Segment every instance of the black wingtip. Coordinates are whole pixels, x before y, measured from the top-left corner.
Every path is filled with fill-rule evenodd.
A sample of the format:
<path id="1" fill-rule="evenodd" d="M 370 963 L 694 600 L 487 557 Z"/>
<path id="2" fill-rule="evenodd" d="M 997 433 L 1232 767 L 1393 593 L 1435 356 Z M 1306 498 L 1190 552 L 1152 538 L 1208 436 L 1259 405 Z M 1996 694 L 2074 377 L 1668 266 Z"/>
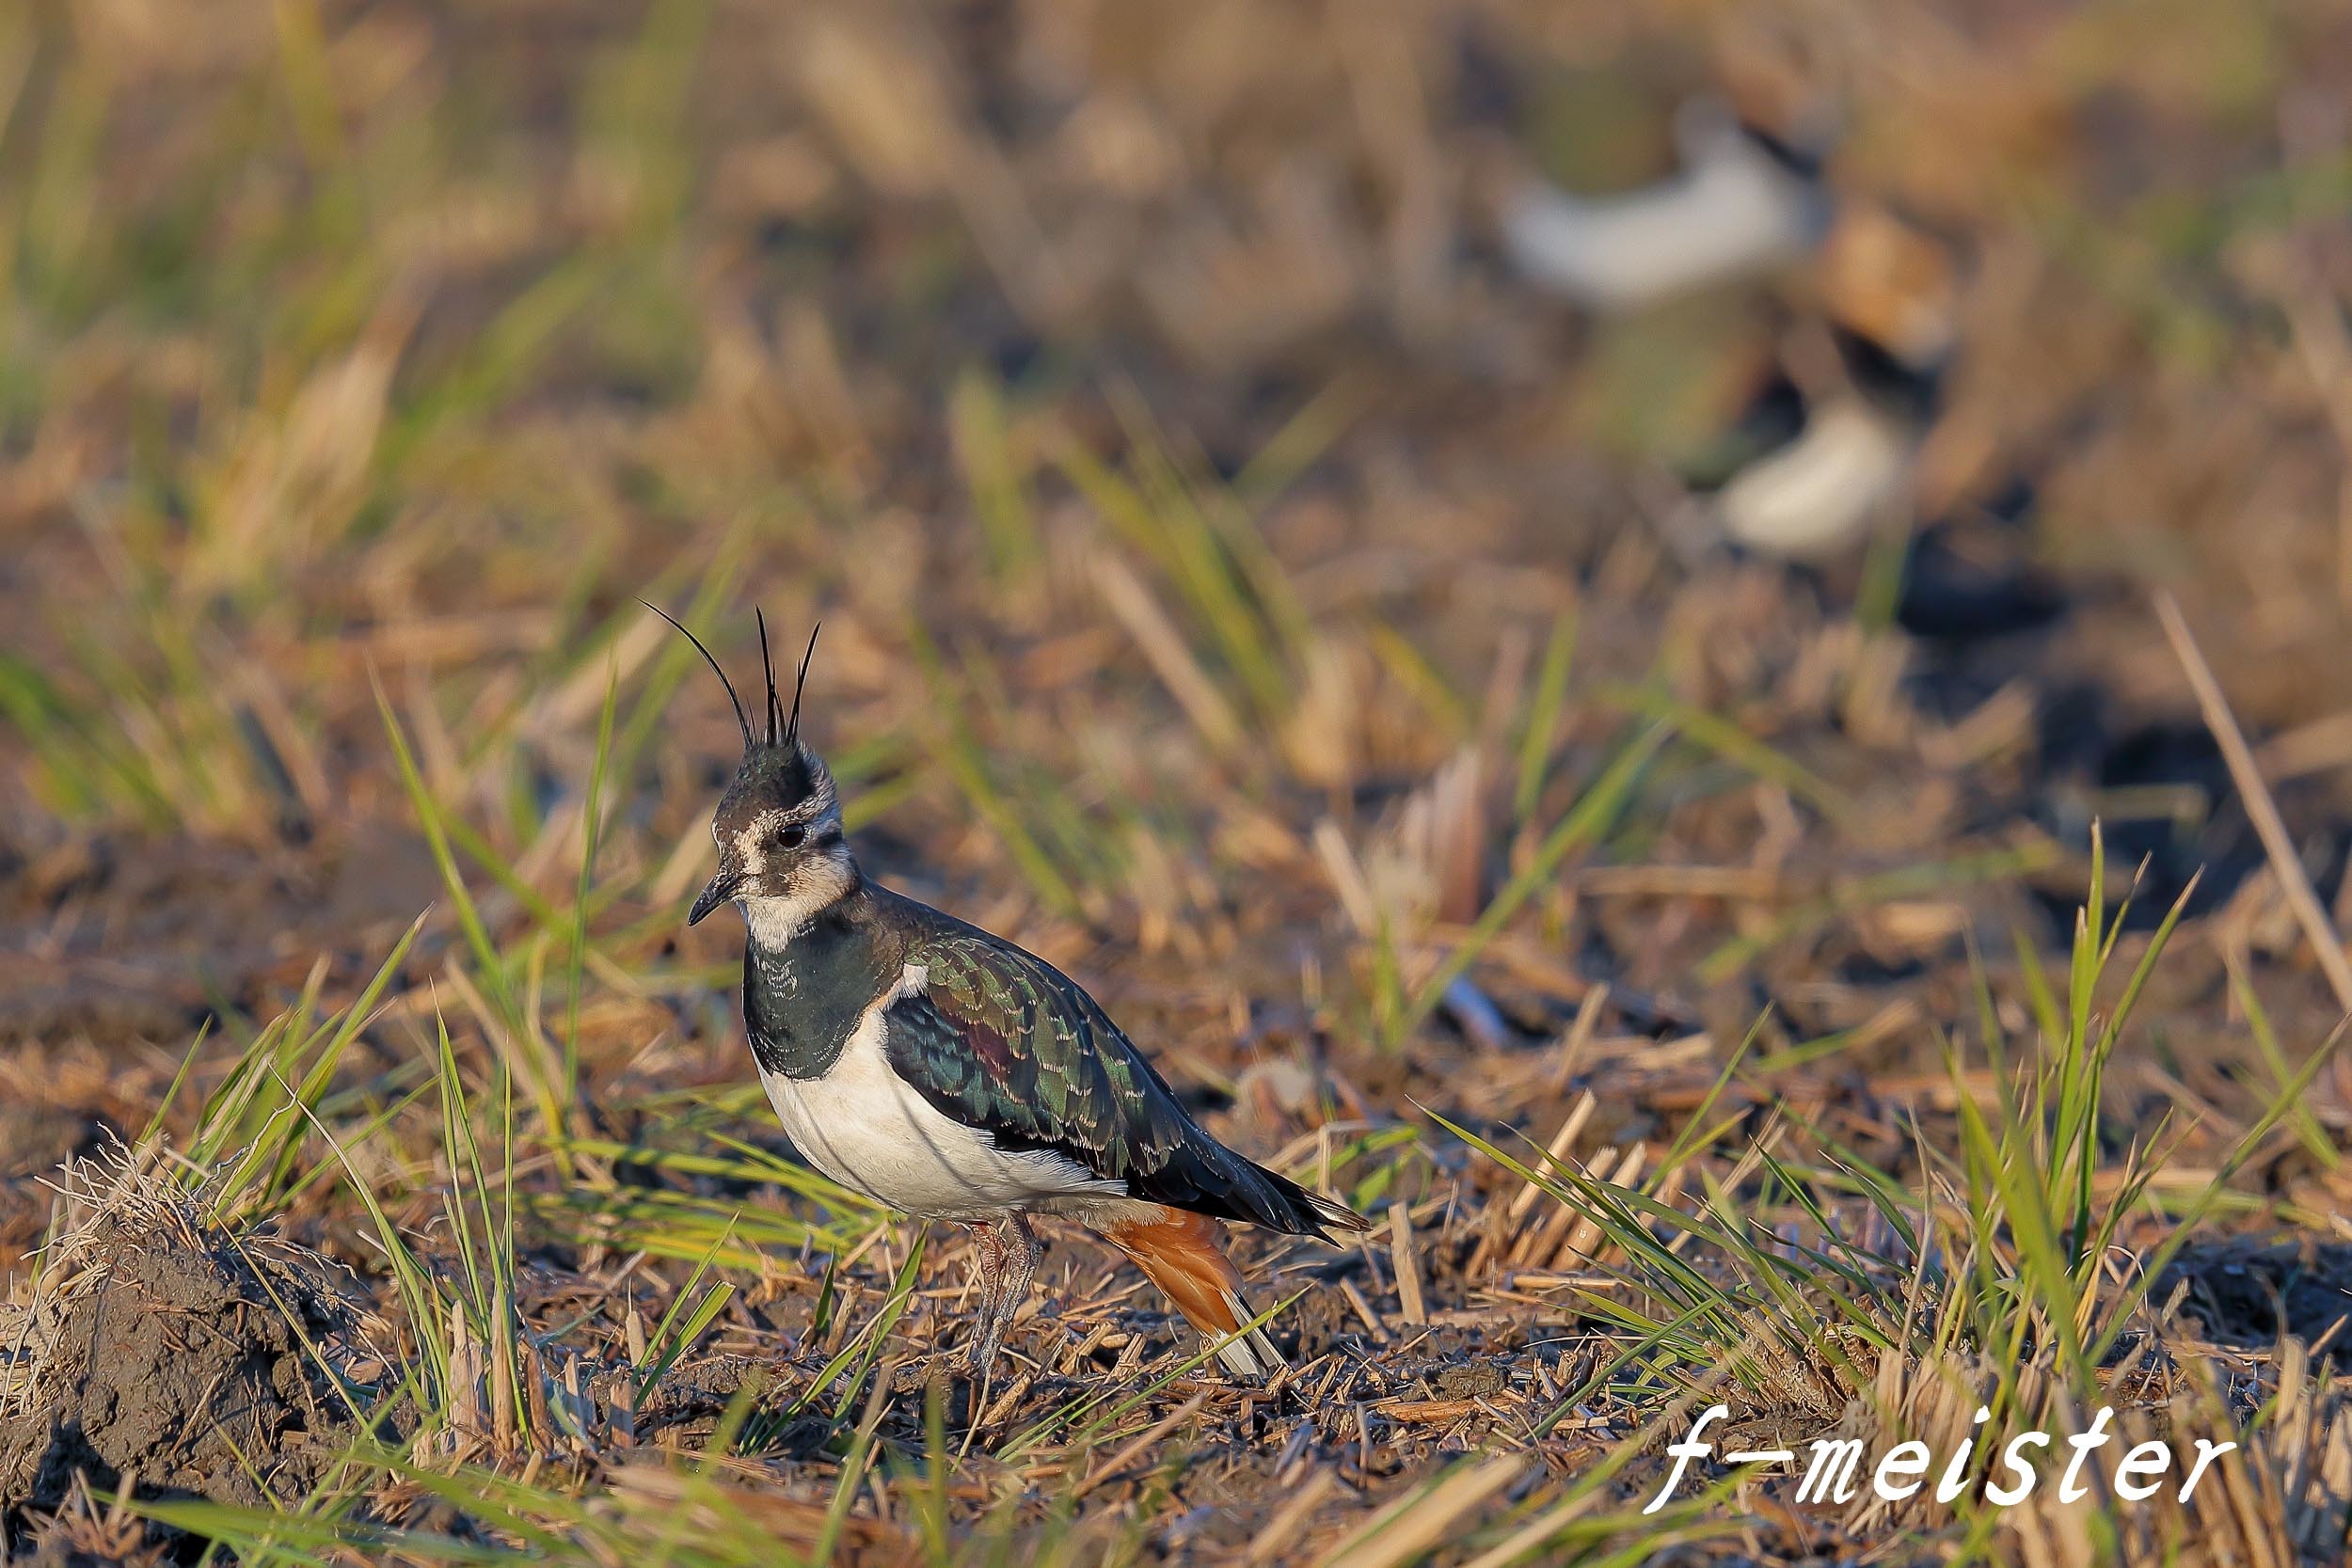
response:
<path id="1" fill-rule="evenodd" d="M 1360 1234 L 1372 1231 L 1375 1223 L 1341 1202 L 1315 1192 L 1265 1166 L 1255 1167 L 1290 1210 L 1291 1224 L 1282 1227 L 1296 1235 L 1314 1235 L 1334 1247 L 1350 1245 L 1339 1233 Z"/>
<path id="2" fill-rule="evenodd" d="M 636 601 L 662 618 L 687 638 L 706 660 L 721 681 L 728 695 L 739 723 L 746 751 L 750 751 L 754 744 L 754 736 L 737 692 L 720 663 L 691 629 L 658 606 L 640 597 Z"/>
<path id="3" fill-rule="evenodd" d="M 799 669 L 789 720 L 784 732 L 787 742 L 797 743 L 799 719 L 806 677 L 818 634 L 821 629 L 821 620 L 813 625 L 810 638 Z"/>
<path id="4" fill-rule="evenodd" d="M 1347 1233 L 1362 1234 L 1374 1230 L 1374 1222 L 1346 1205 L 1302 1188 L 1304 1199 L 1325 1240 L 1335 1245 L 1346 1244 L 1331 1232 L 1331 1227 Z"/>
<path id="5" fill-rule="evenodd" d="M 1286 1234 L 1314 1237 L 1337 1248 L 1355 1244 L 1344 1236 L 1371 1231 L 1374 1223 L 1345 1206 L 1216 1143 L 1195 1128 L 1194 1136 L 1156 1171 L 1136 1171 L 1128 1177 L 1129 1195 L 1182 1209 L 1263 1227 Z"/>

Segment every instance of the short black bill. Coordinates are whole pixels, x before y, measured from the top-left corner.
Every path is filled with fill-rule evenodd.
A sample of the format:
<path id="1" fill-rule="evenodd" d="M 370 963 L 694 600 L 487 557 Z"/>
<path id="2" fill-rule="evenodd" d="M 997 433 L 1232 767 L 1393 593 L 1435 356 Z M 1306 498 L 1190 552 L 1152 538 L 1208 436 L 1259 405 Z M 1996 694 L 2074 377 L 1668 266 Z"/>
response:
<path id="1" fill-rule="evenodd" d="M 696 924 L 734 895 L 741 880 L 740 876 L 723 870 L 709 881 L 691 906 L 687 923 L 690 927 Z"/>

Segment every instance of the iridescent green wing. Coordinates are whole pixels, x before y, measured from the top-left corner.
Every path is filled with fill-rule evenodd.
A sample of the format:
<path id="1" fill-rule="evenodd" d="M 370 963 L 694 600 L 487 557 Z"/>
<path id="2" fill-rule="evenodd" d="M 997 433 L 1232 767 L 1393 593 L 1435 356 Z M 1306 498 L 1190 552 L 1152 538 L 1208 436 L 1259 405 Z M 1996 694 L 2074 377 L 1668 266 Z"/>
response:
<path id="1" fill-rule="evenodd" d="M 993 1133 L 1004 1147 L 1054 1149 L 1069 1154 L 1106 1180 L 1126 1179 L 1156 1173 L 1196 1132 L 1168 1088 L 1093 1001 L 1049 964 L 974 929 L 952 928 L 923 933 L 906 955 L 907 966 L 922 972 L 922 986 L 894 1002 L 886 1011 L 885 1053 L 892 1067 L 944 1115 Z"/>

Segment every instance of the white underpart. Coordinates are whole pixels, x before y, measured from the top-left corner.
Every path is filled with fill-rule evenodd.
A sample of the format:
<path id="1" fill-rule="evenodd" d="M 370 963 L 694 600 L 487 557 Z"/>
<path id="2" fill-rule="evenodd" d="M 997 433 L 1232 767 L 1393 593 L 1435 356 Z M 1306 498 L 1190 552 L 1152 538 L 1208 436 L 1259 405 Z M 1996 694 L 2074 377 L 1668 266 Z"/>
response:
<path id="1" fill-rule="evenodd" d="M 1512 195 L 1502 217 L 1502 242 L 1511 258 L 1528 276 L 1595 309 L 1617 313 L 1645 308 L 1665 297 L 1783 263 L 1809 250 L 1824 229 L 1828 205 L 1816 186 L 1783 166 L 1714 104 L 1688 104 L 1676 124 L 1685 166 L 1678 174 L 1636 193 L 1608 198 L 1581 197 L 1532 181 Z"/>
<path id="2" fill-rule="evenodd" d="M 1216 1356 L 1230 1371 L 1254 1380 L 1267 1377 L 1288 1364 L 1262 1326 L 1246 1327 L 1232 1336 L 1209 1336 L 1216 1343 Z M 1237 1293 L 1230 1290 L 1220 1292 L 1238 1322 L 1246 1325 L 1257 1315 L 1248 1303 Z"/>
<path id="3" fill-rule="evenodd" d="M 1871 410 L 1857 398 L 1844 398 L 1814 410 L 1801 437 L 1740 472 L 1715 498 L 1724 531 L 1747 546 L 1791 560 L 1821 559 L 1860 538 L 1903 489 L 1914 454 L 1914 444 L 1890 418 Z"/>
<path id="4" fill-rule="evenodd" d="M 900 1212 L 924 1218 L 977 1219 L 1017 1209 L 1060 1209 L 1064 1200 L 1119 1194 L 1121 1184 L 1099 1179 L 1074 1159 L 1048 1151 L 1009 1151 L 997 1148 L 992 1137 L 942 1114 L 891 1068 L 884 1054 L 885 1013 L 890 1005 L 923 989 L 924 968 L 909 964 L 893 990 L 868 1009 L 831 1069 L 819 1079 L 801 1080 L 762 1072 L 762 1083 L 790 1139 L 807 1163 L 839 1184 Z"/>

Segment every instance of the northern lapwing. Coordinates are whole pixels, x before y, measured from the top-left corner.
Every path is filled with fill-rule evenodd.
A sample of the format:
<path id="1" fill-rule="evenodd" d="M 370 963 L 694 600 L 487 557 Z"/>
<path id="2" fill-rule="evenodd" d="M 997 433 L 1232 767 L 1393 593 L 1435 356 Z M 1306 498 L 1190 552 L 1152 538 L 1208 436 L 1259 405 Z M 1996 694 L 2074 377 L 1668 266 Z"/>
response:
<path id="1" fill-rule="evenodd" d="M 657 609 L 697 646 L 728 690 L 743 737 L 743 759 L 713 814 L 719 868 L 690 910 L 690 926 L 732 900 L 747 925 L 743 1002 L 750 1045 L 766 1092 L 799 1154 L 834 1182 L 911 1217 L 957 1221 L 973 1232 L 980 1308 L 968 1351 L 976 1376 L 991 1370 L 1041 1255 L 1031 1215 L 1065 1216 L 1093 1229 L 1132 1260 L 1216 1346 L 1220 1363 L 1237 1377 L 1264 1377 L 1282 1363 L 1242 1295 L 1243 1278 L 1221 1246 L 1228 1218 L 1334 1242 L 1333 1230 L 1366 1231 L 1362 1216 L 1222 1146 L 1197 1124 L 1158 1072 L 1085 990 L 1031 952 L 867 879 L 845 840 L 838 793 L 826 765 L 799 736 L 799 716 L 814 630 L 787 716 L 779 698 L 760 617 L 767 690 L 764 737 L 756 736 L 723 668 L 690 630 Z"/>

